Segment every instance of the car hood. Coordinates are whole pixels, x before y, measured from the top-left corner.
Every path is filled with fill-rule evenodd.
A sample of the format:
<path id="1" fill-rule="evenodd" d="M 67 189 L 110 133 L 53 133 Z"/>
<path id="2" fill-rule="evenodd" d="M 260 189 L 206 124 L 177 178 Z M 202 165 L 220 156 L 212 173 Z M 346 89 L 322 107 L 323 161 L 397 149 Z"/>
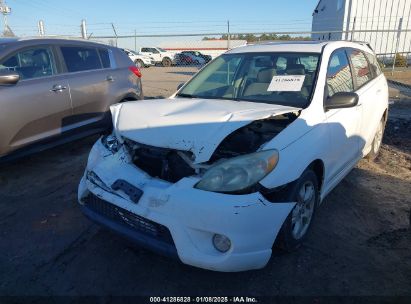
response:
<path id="1" fill-rule="evenodd" d="M 171 98 L 167 99 L 136 101 L 118 104 L 111 107 L 114 128 L 117 136 L 126 138 L 142 144 L 185 151 L 191 151 L 195 157 L 194 163 L 201 163 L 209 160 L 217 147 L 227 136 L 236 130 L 256 120 L 266 119 L 270 117 L 300 110 L 298 108 L 250 102 L 226 100 L 204 99 Z"/>

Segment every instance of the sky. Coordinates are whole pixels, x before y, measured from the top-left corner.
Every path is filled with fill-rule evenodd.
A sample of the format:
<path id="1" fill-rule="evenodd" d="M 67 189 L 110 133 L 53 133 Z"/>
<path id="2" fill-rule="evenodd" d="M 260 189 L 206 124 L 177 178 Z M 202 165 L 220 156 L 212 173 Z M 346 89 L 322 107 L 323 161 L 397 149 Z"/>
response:
<path id="1" fill-rule="evenodd" d="M 263 32 L 286 31 L 310 31 L 312 14 L 318 0 L 213 0 L 193 1 L 171 0 L 137 0 L 133 1 L 129 0 L 106 1 L 102 0 L 73 0 L 69 1 L 45 0 L 6 0 L 7 5 L 12 8 L 12 14 L 8 18 L 9 25 L 16 34 L 20 36 L 37 35 L 37 24 L 40 19 L 44 21 L 46 34 L 53 34 L 80 36 L 80 20 L 85 19 L 87 23 L 88 34 L 94 36 L 102 36 L 113 35 L 112 22 L 115 27 L 118 35 L 132 35 L 135 31 L 139 35 L 177 34 L 198 33 L 218 33 L 227 31 L 227 20 L 230 20 L 230 32 Z"/>

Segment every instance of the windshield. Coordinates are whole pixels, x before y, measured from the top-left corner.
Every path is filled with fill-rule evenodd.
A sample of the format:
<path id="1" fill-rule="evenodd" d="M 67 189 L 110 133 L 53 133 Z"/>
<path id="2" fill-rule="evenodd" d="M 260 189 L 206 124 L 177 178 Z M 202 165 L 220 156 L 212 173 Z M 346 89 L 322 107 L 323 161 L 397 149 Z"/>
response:
<path id="1" fill-rule="evenodd" d="M 156 48 L 161 52 L 165 52 L 167 51 L 161 48 Z"/>
<path id="2" fill-rule="evenodd" d="M 192 79 L 188 83 L 177 95 L 181 97 L 223 99 L 240 100 L 298 107 L 304 108 L 309 105 L 317 72 L 320 53 L 289 53 L 252 53 L 226 54 L 219 57 L 208 65 Z"/>

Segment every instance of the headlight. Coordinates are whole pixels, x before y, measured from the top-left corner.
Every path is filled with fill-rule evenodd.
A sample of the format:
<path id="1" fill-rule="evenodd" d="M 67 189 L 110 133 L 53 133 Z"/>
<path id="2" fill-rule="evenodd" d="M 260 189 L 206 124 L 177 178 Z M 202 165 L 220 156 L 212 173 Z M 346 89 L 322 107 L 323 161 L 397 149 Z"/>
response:
<path id="1" fill-rule="evenodd" d="M 112 134 L 111 135 L 103 136 L 101 140 L 105 148 L 114 154 L 114 153 L 118 152 L 119 148 L 120 148 L 120 144 L 117 138 Z"/>
<path id="2" fill-rule="evenodd" d="M 196 184 L 196 188 L 207 191 L 220 192 L 231 192 L 240 191 L 256 184 L 274 169 L 278 162 L 279 154 L 277 150 L 267 150 L 233 158 L 223 162 L 209 169 L 204 175 L 200 182 Z"/>

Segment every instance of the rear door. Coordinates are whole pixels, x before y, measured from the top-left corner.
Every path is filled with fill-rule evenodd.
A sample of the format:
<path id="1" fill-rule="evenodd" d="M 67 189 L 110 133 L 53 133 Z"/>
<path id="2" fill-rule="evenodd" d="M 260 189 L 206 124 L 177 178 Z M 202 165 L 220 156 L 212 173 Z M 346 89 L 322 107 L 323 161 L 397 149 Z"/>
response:
<path id="1" fill-rule="evenodd" d="M 355 84 L 359 97 L 359 103 L 361 107 L 362 119 L 360 129 L 360 134 L 363 139 L 363 146 L 360 148 L 363 149 L 371 144 L 385 108 L 386 102 L 389 99 L 387 94 L 388 90 L 387 84 L 383 76 L 373 55 L 369 54 L 367 59 L 367 53 L 354 49 L 350 49 L 350 58 L 353 67 Z"/>
<path id="2" fill-rule="evenodd" d="M 360 157 L 360 139 L 358 133 L 361 117 L 361 111 L 359 106 L 349 108 L 334 109 L 326 111 L 327 123 L 329 134 L 330 150 L 328 163 L 329 167 L 325 177 L 326 181 L 332 183 L 339 180 L 340 177 L 344 175 L 345 170 L 349 169 Z M 326 92 L 330 98 L 338 92 L 351 92 L 355 91 L 351 68 L 345 49 L 338 49 L 331 55 L 327 71 L 327 77 Z"/>
<path id="3" fill-rule="evenodd" d="M 16 85 L 8 86 L 0 86 L 0 155 L 54 135 L 58 135 L 67 128 L 66 122 L 68 117 L 72 114 L 71 104 L 67 81 L 63 75 L 59 74 L 59 67 L 53 47 L 49 45 L 28 47 L 17 51 L 0 60 L 0 70 L 10 70 L 18 72 L 20 80 Z"/>
<path id="4" fill-rule="evenodd" d="M 73 115 L 71 119 L 72 128 L 92 123 L 102 120 L 105 116 L 111 103 L 109 91 L 111 86 L 115 79 L 110 66 L 110 62 L 108 58 L 107 51 L 103 54 L 101 50 L 95 47 L 70 45 L 71 46 L 60 46 L 61 56 L 65 62 L 66 75 L 69 84 L 73 110 Z"/>

